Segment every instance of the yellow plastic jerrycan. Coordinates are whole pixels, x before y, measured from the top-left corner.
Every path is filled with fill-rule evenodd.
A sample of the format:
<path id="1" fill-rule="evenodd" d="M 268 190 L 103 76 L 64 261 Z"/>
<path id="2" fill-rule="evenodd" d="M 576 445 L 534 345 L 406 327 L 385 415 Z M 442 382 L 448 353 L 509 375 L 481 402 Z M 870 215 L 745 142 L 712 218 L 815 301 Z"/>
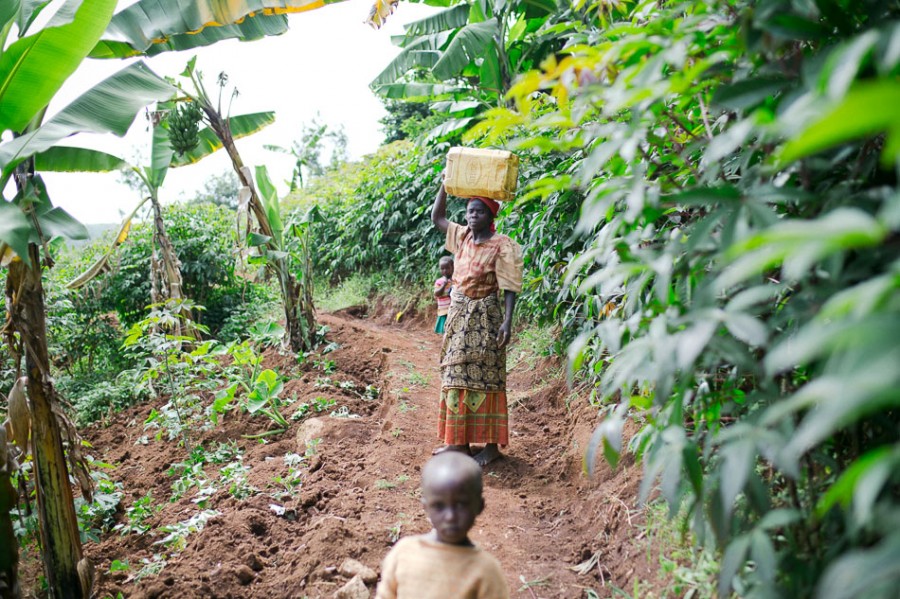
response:
<path id="1" fill-rule="evenodd" d="M 450 149 L 447 156 L 446 173 L 444 184 L 446 191 L 450 194 L 464 198 L 479 196 L 499 201 L 510 201 L 514 199 L 517 182 L 518 168 L 518 157 L 510 151 L 457 147 Z"/>

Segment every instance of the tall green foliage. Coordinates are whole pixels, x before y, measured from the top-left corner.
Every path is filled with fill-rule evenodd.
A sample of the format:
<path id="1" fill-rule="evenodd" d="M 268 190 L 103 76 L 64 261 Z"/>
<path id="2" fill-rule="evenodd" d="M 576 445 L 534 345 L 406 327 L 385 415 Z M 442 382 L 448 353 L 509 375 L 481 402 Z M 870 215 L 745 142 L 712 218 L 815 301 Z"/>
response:
<path id="1" fill-rule="evenodd" d="M 207 203 L 174 205 L 164 209 L 167 230 L 180 261 L 185 295 L 206 309 L 198 317 L 214 336 L 222 337 L 222 328 L 232 331 L 238 330 L 230 322 L 247 316 L 252 304 L 264 304 L 269 292 L 258 285 L 240 279 L 235 272 L 237 257 L 234 249 L 235 219 L 233 210 Z M 97 293 L 96 288 L 101 290 L 107 310 L 115 310 L 124 329 L 145 318 L 151 283 L 147 275 L 150 263 L 152 228 L 149 223 L 141 223 L 135 227 L 128 240 L 120 249 L 119 258 L 107 281 L 100 280 L 84 293 Z"/>
<path id="2" fill-rule="evenodd" d="M 383 147 L 355 172 L 355 185 L 341 190 L 331 189 L 327 195 L 320 194 L 315 186 L 307 192 L 306 197 L 318 198 L 318 213 L 312 225 L 315 251 L 314 258 L 316 271 L 334 279 L 343 278 L 355 272 L 369 270 L 390 270 L 409 281 L 421 281 L 436 272 L 437 257 L 442 253 L 443 238 L 430 221 L 430 208 L 439 185 L 443 165 L 438 159 L 425 159 L 423 150 L 404 140 Z M 461 203 L 456 208 L 456 217 L 460 219 Z"/>
<path id="3" fill-rule="evenodd" d="M 456 0 L 440 12 L 407 25 L 404 36 L 397 39 L 402 50 L 371 83 L 376 92 L 388 99 L 430 99 L 433 113 L 443 117 L 443 122 L 429 132 L 428 141 L 445 139 L 460 134 L 475 123 L 486 109 L 501 103 L 514 75 L 537 66 L 540 61 L 561 47 L 562 39 L 554 35 L 540 35 L 541 30 L 551 24 L 558 5 L 554 0 L 464 1 Z"/>
<path id="4" fill-rule="evenodd" d="M 567 264 L 568 283 L 582 305 L 582 333 L 571 348 L 572 366 L 595 375 L 600 395 L 612 402 L 593 444 L 614 463 L 622 448 L 622 423 L 628 412 L 640 412 L 647 424 L 631 445 L 645 460 L 644 497 L 657 485 L 674 509 L 686 503 L 695 530 L 723 550 L 720 595 L 735 591 L 744 596 L 893 597 L 900 582 L 900 549 L 897 462 L 900 451 L 900 343 L 900 205 L 896 111 L 890 108 L 900 67 L 900 6 L 886 2 L 696 0 L 688 2 L 608 3 L 581 8 L 562 30 L 567 50 L 519 80 L 511 92 L 515 109 L 497 108 L 473 134 L 493 143 L 506 139 L 521 152 L 562 153 L 572 158 L 530 186 L 551 204 L 570 194 L 585 194 L 576 230 L 588 239 Z"/>

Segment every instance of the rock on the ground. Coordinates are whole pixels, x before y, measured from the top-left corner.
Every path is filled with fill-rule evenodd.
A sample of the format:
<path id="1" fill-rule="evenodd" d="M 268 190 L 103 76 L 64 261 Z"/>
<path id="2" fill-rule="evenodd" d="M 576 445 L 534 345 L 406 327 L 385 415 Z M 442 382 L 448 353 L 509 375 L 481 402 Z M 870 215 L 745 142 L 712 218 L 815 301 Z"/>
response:
<path id="1" fill-rule="evenodd" d="M 314 439 L 321 438 L 324 434 L 326 427 L 325 421 L 320 418 L 313 418 L 305 419 L 296 432 L 296 444 L 298 453 L 304 454 L 310 441 Z"/>
<path id="2" fill-rule="evenodd" d="M 235 574 L 240 584 L 245 586 L 251 583 L 255 577 L 254 571 L 250 569 L 247 565 L 240 565 L 235 569 Z"/>
<path id="3" fill-rule="evenodd" d="M 367 566 L 356 560 L 351 558 L 347 558 L 342 563 L 338 569 L 341 574 L 350 578 L 358 576 L 362 579 L 364 583 L 369 584 L 373 583 L 377 581 L 377 575 L 375 571 Z"/>
<path id="4" fill-rule="evenodd" d="M 353 577 L 350 581 L 337 591 L 334 595 L 334 599 L 370 599 L 370 593 L 368 589 L 360 576 L 358 575 Z"/>

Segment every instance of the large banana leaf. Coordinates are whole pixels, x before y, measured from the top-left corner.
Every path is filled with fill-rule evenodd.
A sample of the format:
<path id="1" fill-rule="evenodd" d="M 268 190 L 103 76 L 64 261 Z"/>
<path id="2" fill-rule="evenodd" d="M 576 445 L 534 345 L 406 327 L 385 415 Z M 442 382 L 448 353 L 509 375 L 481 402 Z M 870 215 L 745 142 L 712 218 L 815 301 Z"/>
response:
<path id="1" fill-rule="evenodd" d="M 411 36 L 417 36 L 436 33 L 465 26 L 468 22 L 470 9 L 468 3 L 462 3 L 430 16 L 408 24 L 404 27 L 406 35 Z"/>
<path id="2" fill-rule="evenodd" d="M 32 227 L 31 223 L 19 206 L 0 197 L 0 258 L 6 260 L 9 254 L 1 247 L 5 244 L 12 248 L 16 255 L 27 256 L 27 247 Z"/>
<path id="3" fill-rule="evenodd" d="M 260 197 L 263 203 L 275 241 L 279 250 L 284 249 L 283 238 L 283 224 L 280 214 L 280 205 L 277 190 L 268 175 L 267 169 L 265 165 L 256 166 L 256 182 Z"/>
<path id="4" fill-rule="evenodd" d="M 222 143 L 212 130 L 205 128 L 199 132 L 199 145 L 192 151 L 180 156 L 173 156 L 170 167 L 180 167 L 195 163 L 222 148 Z M 233 139 L 238 139 L 254 133 L 273 123 L 275 119 L 275 112 L 260 112 L 228 118 Z"/>
<path id="5" fill-rule="evenodd" d="M 0 2 L 0 30 L 2 30 L 7 24 L 12 22 L 19 13 L 20 7 L 20 0 L 7 0 L 4 2 Z"/>
<path id="6" fill-rule="evenodd" d="M 343 0 L 196 0 L 189 2 L 182 0 L 141 0 L 114 15 L 106 35 L 113 40 L 127 43 L 136 51 L 143 53 L 155 45 L 166 44 L 174 36 L 189 34 L 193 36 L 201 34 L 205 29 L 240 24 L 247 20 L 276 16 L 316 9 Z M 98 49 L 98 55 L 119 56 L 124 52 L 120 45 L 114 51 L 108 43 Z M 196 46 L 188 45 L 193 41 L 188 37 L 183 37 L 178 42 L 183 49 L 212 43 L 201 37 L 196 38 Z M 225 37 L 241 37 L 240 27 L 221 32 Z"/>
<path id="7" fill-rule="evenodd" d="M 80 132 L 112 133 L 122 136 L 126 133 L 139 110 L 151 102 L 167 99 L 172 96 L 175 90 L 173 86 L 155 74 L 142 61 L 128 66 L 103 81 L 85 93 L 34 131 L 0 145 L 0 168 L 2 172 L 2 181 L 6 179 L 16 164 L 36 153 L 45 151 L 64 138 Z"/>
<path id="8" fill-rule="evenodd" d="M 414 68 L 431 68 L 436 65 L 441 56 L 440 50 L 451 36 L 449 32 L 441 32 L 436 34 L 422 37 L 412 42 L 400 52 L 388 66 L 370 83 L 372 87 L 378 87 L 396 82 L 409 71 Z"/>
<path id="9" fill-rule="evenodd" d="M 447 79 L 459 75 L 468 64 L 481 55 L 492 45 L 494 38 L 499 33 L 498 24 L 494 18 L 485 21 L 467 25 L 456 34 L 432 70 L 433 74 L 440 79 Z"/>
<path id="10" fill-rule="evenodd" d="M 154 43 L 142 52 L 126 42 L 109 40 L 101 40 L 89 55 L 93 58 L 124 58 L 141 55 L 153 56 L 163 52 L 187 50 L 207 46 L 222 40 L 235 38 L 244 41 L 250 41 L 269 36 L 280 35 L 288 30 L 287 18 L 283 15 L 262 15 L 249 18 L 238 24 L 215 27 L 207 27 L 198 33 L 174 34 L 164 40 Z"/>
<path id="11" fill-rule="evenodd" d="M 122 158 L 101 151 L 77 147 L 57 145 L 34 155 L 34 162 L 35 170 L 41 172 L 108 172 L 122 168 L 127 164 Z"/>
<path id="12" fill-rule="evenodd" d="M 378 87 L 374 90 L 381 96 L 390 99 L 420 100 L 431 100 L 444 95 L 453 94 L 464 91 L 463 88 L 443 84 L 421 83 L 393 83 Z"/>
<path id="13" fill-rule="evenodd" d="M 97 42 L 108 24 L 117 0 L 68 0 L 42 30 L 29 36 L 21 38 L 5 49 L 0 57 L 0 132 L 7 130 L 20 132 L 45 108 L 66 79 L 71 75 Z"/>
<path id="14" fill-rule="evenodd" d="M 174 153 L 167 130 L 161 124 L 153 127 L 151 146 L 151 163 L 149 168 L 145 168 L 149 184 L 153 187 L 157 189 L 162 186 L 173 159 Z M 174 103 L 168 102 L 158 103 L 157 110 L 169 110 L 174 109 Z"/>
<path id="15" fill-rule="evenodd" d="M 1 246 L 6 243 L 26 264 L 30 263 L 27 248 L 29 243 L 38 244 L 45 240 L 49 240 L 59 236 L 71 239 L 86 239 L 88 235 L 86 228 L 61 208 L 53 206 L 47 193 L 47 188 L 39 174 L 26 181 L 11 203 L 0 198 L 0 257 L 7 258 L 8 252 Z M 22 206 L 29 204 L 39 225 L 40 234 L 22 210 Z"/>
<path id="16" fill-rule="evenodd" d="M 52 0 L 9 0 L 3 4 L 5 9 L 4 16 L 12 12 L 19 31 L 18 36 L 23 37 L 27 35 L 30 27 L 46 7 L 51 4 Z M 73 3 L 70 5 L 61 7 L 56 16 L 58 25 L 62 25 L 71 21 L 77 8 L 79 3 Z M 3 19 L 0 23 L 7 23 Z"/>

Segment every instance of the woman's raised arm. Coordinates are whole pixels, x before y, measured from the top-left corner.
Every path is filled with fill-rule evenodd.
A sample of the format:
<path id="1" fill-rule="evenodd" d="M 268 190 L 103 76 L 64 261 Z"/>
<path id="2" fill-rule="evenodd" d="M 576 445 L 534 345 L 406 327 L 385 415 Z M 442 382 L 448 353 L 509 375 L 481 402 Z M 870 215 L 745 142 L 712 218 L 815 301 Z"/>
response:
<path id="1" fill-rule="evenodd" d="M 443 182 L 442 182 L 436 196 L 431 215 L 432 221 L 441 232 L 446 233 L 450 223 L 446 217 L 446 206 L 447 194 Z"/>

